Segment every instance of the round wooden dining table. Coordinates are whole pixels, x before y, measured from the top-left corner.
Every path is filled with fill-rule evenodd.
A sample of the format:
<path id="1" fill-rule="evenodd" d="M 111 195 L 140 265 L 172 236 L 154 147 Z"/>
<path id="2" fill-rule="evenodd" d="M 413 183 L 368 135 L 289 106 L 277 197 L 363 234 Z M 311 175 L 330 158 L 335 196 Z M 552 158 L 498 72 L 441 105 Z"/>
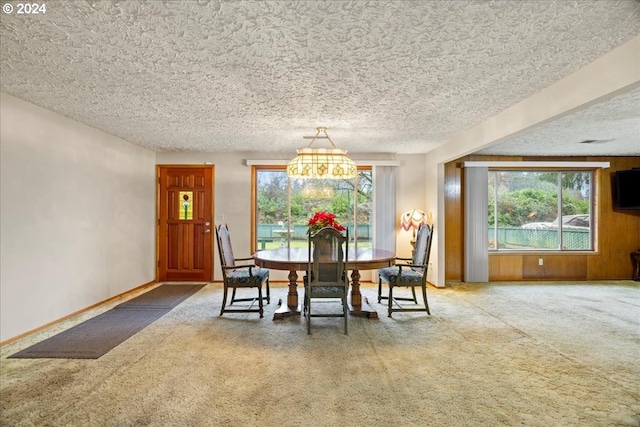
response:
<path id="1" fill-rule="evenodd" d="M 274 313 L 274 320 L 283 318 L 301 313 L 297 290 L 298 271 L 306 271 L 308 267 L 308 248 L 282 248 L 257 251 L 253 256 L 255 264 L 260 267 L 277 270 L 289 270 L 289 286 L 286 305 L 280 304 L 280 308 Z M 364 305 L 360 289 L 360 270 L 372 270 L 392 266 L 395 262 L 395 253 L 391 251 L 365 247 L 349 247 L 347 259 L 348 269 L 352 271 L 351 276 L 351 290 L 349 302 L 350 314 L 362 316 L 369 318 L 378 318 L 377 312 L 370 307 L 365 297 Z"/>

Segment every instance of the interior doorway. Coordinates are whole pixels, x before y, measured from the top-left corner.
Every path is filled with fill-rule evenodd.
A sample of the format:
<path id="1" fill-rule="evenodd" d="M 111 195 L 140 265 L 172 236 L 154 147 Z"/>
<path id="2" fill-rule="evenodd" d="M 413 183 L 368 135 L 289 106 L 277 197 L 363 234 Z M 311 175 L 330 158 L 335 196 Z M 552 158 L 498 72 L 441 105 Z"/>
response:
<path id="1" fill-rule="evenodd" d="M 159 281 L 189 281 L 208 282 L 212 281 L 213 259 L 213 188 L 214 166 L 179 165 L 175 166 L 157 165 L 158 186 L 157 237 L 157 276 Z"/>

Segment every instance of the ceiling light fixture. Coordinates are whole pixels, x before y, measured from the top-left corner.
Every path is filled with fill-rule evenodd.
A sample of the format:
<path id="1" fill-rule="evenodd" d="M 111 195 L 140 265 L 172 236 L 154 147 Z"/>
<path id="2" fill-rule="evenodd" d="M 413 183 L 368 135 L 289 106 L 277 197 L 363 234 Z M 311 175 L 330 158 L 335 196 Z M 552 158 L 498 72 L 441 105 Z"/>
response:
<path id="1" fill-rule="evenodd" d="M 356 177 L 357 173 L 357 167 L 355 163 L 346 156 L 347 151 L 337 148 L 327 133 L 326 127 L 316 127 L 317 132 L 307 147 L 297 150 L 298 155 L 288 163 L 287 170 L 287 174 L 290 178 L 313 179 L 352 179 Z M 311 148 L 311 146 L 316 139 L 328 139 L 333 147 L 329 149 L 323 148 Z"/>

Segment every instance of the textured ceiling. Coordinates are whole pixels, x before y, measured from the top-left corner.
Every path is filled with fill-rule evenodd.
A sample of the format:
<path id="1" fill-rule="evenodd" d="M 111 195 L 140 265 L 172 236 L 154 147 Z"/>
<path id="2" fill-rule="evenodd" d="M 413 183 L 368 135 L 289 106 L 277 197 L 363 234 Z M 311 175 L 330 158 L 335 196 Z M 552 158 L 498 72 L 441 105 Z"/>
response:
<path id="1" fill-rule="evenodd" d="M 314 134 L 315 126 L 326 126 L 335 144 L 352 152 L 423 153 L 432 150 L 456 134 L 475 125 L 561 79 L 640 33 L 640 4 L 636 1 L 568 1 L 420 1 L 46 1 L 46 14 L 27 16 L 1 14 L 1 90 L 152 150 L 293 152 L 307 143 L 301 137 Z M 609 106 L 599 105 L 482 151 L 499 154 L 527 154 L 531 147 L 556 146 L 552 154 L 640 154 L 638 91 L 614 98 Z M 572 144 L 583 139 L 617 139 L 620 133 L 620 147 L 609 144 Z"/>
<path id="2" fill-rule="evenodd" d="M 610 155 L 614 154 L 635 155 L 640 155 L 640 89 L 636 89 L 615 97 L 605 102 L 591 106 L 575 113 L 563 117 L 511 138 L 503 144 L 499 143 L 478 152 L 480 154 L 520 155 L 526 153 L 533 155 L 540 155 L 540 146 L 544 147 L 545 155 L 567 156 L 578 155 Z"/>

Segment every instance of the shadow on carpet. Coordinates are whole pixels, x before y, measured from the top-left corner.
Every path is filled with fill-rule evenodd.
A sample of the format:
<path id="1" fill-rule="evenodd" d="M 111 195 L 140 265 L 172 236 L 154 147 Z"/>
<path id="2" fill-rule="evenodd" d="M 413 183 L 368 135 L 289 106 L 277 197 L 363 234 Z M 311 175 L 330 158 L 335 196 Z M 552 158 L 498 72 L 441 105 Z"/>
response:
<path id="1" fill-rule="evenodd" d="M 97 359 L 141 330 L 165 314 L 206 285 L 162 285 L 137 297 L 116 306 L 112 309 L 47 339 L 9 356 L 11 358 L 57 358 L 80 359 Z"/>

